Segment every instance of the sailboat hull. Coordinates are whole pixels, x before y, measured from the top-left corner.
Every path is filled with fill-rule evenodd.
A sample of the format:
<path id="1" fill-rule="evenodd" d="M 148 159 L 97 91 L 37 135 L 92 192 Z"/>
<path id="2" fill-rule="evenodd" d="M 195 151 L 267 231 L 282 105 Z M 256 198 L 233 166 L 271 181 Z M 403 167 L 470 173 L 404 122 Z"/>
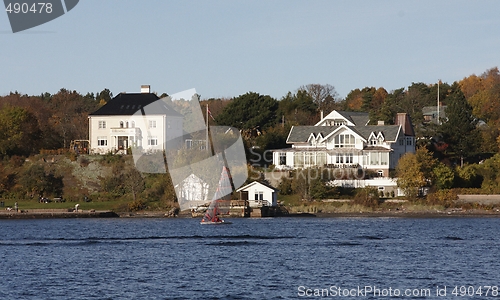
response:
<path id="1" fill-rule="evenodd" d="M 204 222 L 200 222 L 201 225 L 225 225 L 232 224 L 232 222 L 230 222 L 222 220 L 223 221 L 217 222 L 208 221 Z"/>

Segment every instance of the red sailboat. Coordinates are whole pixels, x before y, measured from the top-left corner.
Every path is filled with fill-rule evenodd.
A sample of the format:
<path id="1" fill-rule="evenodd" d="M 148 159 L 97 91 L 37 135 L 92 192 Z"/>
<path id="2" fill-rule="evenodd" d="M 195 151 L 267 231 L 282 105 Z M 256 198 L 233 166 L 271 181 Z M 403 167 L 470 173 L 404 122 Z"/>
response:
<path id="1" fill-rule="evenodd" d="M 231 222 L 227 222 L 220 218 L 221 215 L 228 214 L 229 210 L 230 197 L 232 190 L 231 181 L 228 169 L 224 166 L 222 170 L 217 189 L 211 202 L 200 224 L 205 225 L 212 225 L 231 224 Z"/>

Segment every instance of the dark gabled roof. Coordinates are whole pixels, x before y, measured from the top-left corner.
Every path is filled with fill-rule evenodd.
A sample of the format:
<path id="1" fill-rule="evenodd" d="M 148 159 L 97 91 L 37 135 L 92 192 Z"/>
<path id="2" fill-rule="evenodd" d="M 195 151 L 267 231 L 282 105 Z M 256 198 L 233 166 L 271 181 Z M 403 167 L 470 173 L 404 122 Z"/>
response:
<path id="1" fill-rule="evenodd" d="M 293 126 L 291 130 L 287 139 L 287 143 L 306 143 L 312 133 L 316 138 L 319 133 L 324 137 L 329 134 L 340 126 Z"/>
<path id="2" fill-rule="evenodd" d="M 369 121 L 369 114 L 365 112 L 358 112 L 340 111 L 336 111 L 345 118 L 353 123 L 357 126 L 365 126 Z"/>
<path id="3" fill-rule="evenodd" d="M 252 185 L 256 184 L 260 184 L 271 189 L 275 191 L 278 191 L 278 189 L 269 184 L 259 181 L 254 181 L 250 183 L 237 189 L 236 192 L 242 191 L 243 190 L 247 188 Z"/>
<path id="4" fill-rule="evenodd" d="M 368 126 L 363 126 L 349 127 L 349 128 L 358 133 L 364 138 L 367 140 L 372 132 L 377 136 L 379 132 L 382 132 L 385 141 L 395 141 L 397 137 L 400 127 L 399 125 L 366 125 Z"/>
<path id="5" fill-rule="evenodd" d="M 89 116 L 99 116 L 97 115 L 106 116 L 117 115 L 130 116 L 135 114 L 140 110 L 142 115 L 159 115 L 182 116 L 170 107 L 156 95 L 151 93 L 120 93 L 99 109 Z M 147 107 L 145 112 L 143 109 Z"/>
<path id="6" fill-rule="evenodd" d="M 307 142 L 312 133 L 316 137 L 321 133 L 323 137 L 325 137 L 341 126 L 293 126 L 288 136 L 287 143 L 303 143 Z M 400 125 L 368 125 L 366 126 L 345 126 L 349 129 L 355 132 L 366 140 L 367 140 L 372 132 L 374 132 L 376 136 L 381 131 L 386 141 L 395 141 L 400 128 Z"/>

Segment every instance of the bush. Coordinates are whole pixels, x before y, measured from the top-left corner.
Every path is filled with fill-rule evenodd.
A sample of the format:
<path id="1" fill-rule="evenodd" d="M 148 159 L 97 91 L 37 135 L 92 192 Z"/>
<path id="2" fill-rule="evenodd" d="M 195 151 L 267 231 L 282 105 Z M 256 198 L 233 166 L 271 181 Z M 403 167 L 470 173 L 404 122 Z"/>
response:
<path id="1" fill-rule="evenodd" d="M 458 199 L 458 197 L 457 193 L 453 190 L 447 189 L 449 190 L 437 190 L 436 192 L 428 194 L 427 197 L 427 203 L 433 205 L 441 205 L 445 207 L 446 208 L 453 206 L 454 202 Z"/>
<path id="2" fill-rule="evenodd" d="M 128 203 L 128 210 L 131 211 L 138 211 L 143 210 L 146 206 L 146 204 L 141 200 L 137 200 Z"/>
<path id="3" fill-rule="evenodd" d="M 352 203 L 355 204 L 362 205 L 368 207 L 373 207 L 371 208 L 378 206 L 379 202 L 379 194 L 377 189 L 375 188 L 364 188 L 358 190 L 354 198 Z"/>

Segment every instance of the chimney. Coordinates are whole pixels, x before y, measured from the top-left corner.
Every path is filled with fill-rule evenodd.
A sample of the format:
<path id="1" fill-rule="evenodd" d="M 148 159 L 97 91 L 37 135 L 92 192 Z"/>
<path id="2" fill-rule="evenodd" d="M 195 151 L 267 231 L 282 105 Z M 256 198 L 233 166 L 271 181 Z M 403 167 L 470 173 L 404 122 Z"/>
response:
<path id="1" fill-rule="evenodd" d="M 141 85 L 141 93 L 150 93 L 150 85 Z"/>
<path id="2" fill-rule="evenodd" d="M 382 120 L 378 120 L 377 124 L 378 126 L 382 126 L 385 125 L 384 121 Z"/>
<path id="3" fill-rule="evenodd" d="M 402 127 L 403 133 L 407 136 L 415 136 L 415 134 L 413 130 L 413 126 L 411 121 L 410 116 L 405 113 L 397 113 L 396 121 L 396 125 L 401 125 Z"/>

